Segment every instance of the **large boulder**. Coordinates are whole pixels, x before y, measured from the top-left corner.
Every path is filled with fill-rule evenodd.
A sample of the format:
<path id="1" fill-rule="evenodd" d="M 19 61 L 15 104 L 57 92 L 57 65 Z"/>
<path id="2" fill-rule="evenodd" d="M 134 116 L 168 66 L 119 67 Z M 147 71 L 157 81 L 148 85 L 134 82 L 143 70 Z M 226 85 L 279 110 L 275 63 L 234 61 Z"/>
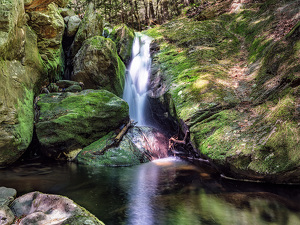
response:
<path id="1" fill-rule="evenodd" d="M 38 106 L 40 109 L 39 119 L 36 125 L 36 131 L 38 139 L 41 145 L 41 149 L 44 154 L 55 159 L 71 159 L 84 147 L 90 144 L 105 135 L 109 132 L 119 128 L 128 118 L 128 106 L 125 101 L 113 94 L 105 90 L 86 90 L 78 93 L 64 93 L 42 94 L 38 102 Z"/>
<path id="2" fill-rule="evenodd" d="M 93 3 L 90 3 L 86 11 L 83 19 L 76 34 L 74 41 L 72 44 L 71 49 L 70 55 L 72 59 L 75 55 L 76 55 L 85 40 L 94 36 L 101 36 L 103 31 L 103 21 L 102 17 L 99 13 L 95 11 Z"/>
<path id="3" fill-rule="evenodd" d="M 123 137 L 121 142 L 116 146 L 114 143 L 114 139 L 116 138 L 116 134 L 110 133 L 90 145 L 86 147 L 78 154 L 77 159 L 78 163 L 94 166 L 130 166 L 139 164 L 145 162 L 147 162 L 153 159 L 164 158 L 168 156 L 168 138 L 160 132 L 154 128 L 150 127 L 134 127 L 129 129 Z"/>
<path id="4" fill-rule="evenodd" d="M 247 10 L 242 9 L 237 14 L 220 16 L 218 20 L 194 21 L 184 19 L 174 20 L 159 27 L 146 31 L 148 35 L 155 37 L 160 46 L 153 58 L 156 75 L 152 74 L 151 83 L 155 90 L 151 90 L 153 97 L 164 99 L 159 96 L 165 92 L 171 95 L 177 116 L 184 121 L 189 128 L 191 141 L 197 154 L 209 160 L 225 176 L 233 178 L 275 183 L 300 183 L 300 174 L 299 113 L 299 35 L 300 25 L 298 21 L 299 4 L 292 1 L 278 2 L 267 12 L 265 10 L 269 3 L 263 3 L 255 11 L 251 11 L 253 5 L 249 4 Z M 161 80 L 164 84 L 156 85 L 156 80 Z M 266 21 L 266 15 L 270 15 Z M 286 24 L 283 28 L 280 24 Z"/>
<path id="5" fill-rule="evenodd" d="M 34 119 L 33 104 L 34 92 L 36 92 L 40 83 L 44 80 L 46 75 L 41 58 L 38 51 L 37 44 L 37 36 L 29 27 L 24 25 L 23 16 L 24 18 L 24 8 L 14 4 L 24 4 L 20 1 L 13 1 L 10 6 L 12 6 L 8 22 L 2 24 L 10 27 L 6 30 L 1 30 L 0 35 L 0 48 L 1 52 L 0 61 L 1 66 L 0 75 L 0 97 L 1 101 L 0 106 L 0 166 L 5 166 L 17 160 L 25 151 L 31 142 L 33 130 L 33 117 Z"/>
<path id="6" fill-rule="evenodd" d="M 63 73 L 64 67 L 64 61 L 62 45 L 62 40 L 64 32 L 65 26 L 64 21 L 62 17 L 59 12 L 58 8 L 55 3 L 51 3 L 44 9 L 40 11 L 32 11 L 28 12 L 29 18 L 28 25 L 34 30 L 38 37 L 38 45 L 39 51 L 44 62 L 48 70 L 49 77 L 51 81 L 59 80 Z"/>
<path id="7" fill-rule="evenodd" d="M 57 195 L 44 194 L 39 192 L 33 192 L 26 194 L 19 197 L 11 204 L 11 209 L 15 216 L 18 220 L 18 224 L 58 224 L 65 225 L 69 224 L 76 225 L 86 224 L 101 225 L 105 224 L 99 220 L 93 215 L 85 209 L 81 207 L 74 202 L 69 198 Z"/>
<path id="8" fill-rule="evenodd" d="M 127 65 L 129 62 L 131 58 L 131 54 L 133 42 L 134 40 L 135 34 L 133 29 L 129 28 L 124 24 L 122 24 L 116 26 L 109 35 L 109 39 L 110 37 L 116 44 L 117 48 L 117 52 L 120 57 L 125 64 Z"/>
<path id="9" fill-rule="evenodd" d="M 125 79 L 125 68 L 124 64 L 121 60 L 117 54 L 116 49 L 115 43 L 111 39 L 105 38 L 101 36 L 96 36 L 86 40 L 81 48 L 74 58 L 74 73 L 71 79 L 79 82 L 83 82 L 85 88 L 89 88 L 96 89 L 100 88 L 108 90 L 114 93 L 119 96 L 122 96 Z"/>

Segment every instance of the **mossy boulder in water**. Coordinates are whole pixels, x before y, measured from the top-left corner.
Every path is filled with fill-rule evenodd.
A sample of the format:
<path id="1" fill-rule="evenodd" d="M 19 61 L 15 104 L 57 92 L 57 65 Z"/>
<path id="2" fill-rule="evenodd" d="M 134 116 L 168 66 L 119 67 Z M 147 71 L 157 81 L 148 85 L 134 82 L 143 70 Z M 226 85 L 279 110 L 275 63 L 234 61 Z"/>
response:
<path id="1" fill-rule="evenodd" d="M 121 24 L 116 26 L 109 35 L 109 39 L 110 37 L 116 44 L 117 48 L 117 52 L 120 57 L 125 64 L 127 65 L 129 62 L 131 58 L 131 55 L 132 47 L 135 35 L 133 30 L 132 29 L 127 27 L 125 24 Z"/>
<path id="2" fill-rule="evenodd" d="M 74 202 L 69 198 L 57 195 L 45 194 L 38 192 L 32 192 L 21 196 L 14 200 L 10 208 L 14 214 L 20 224 L 57 224 L 66 225 L 70 224 L 75 225 L 89 224 L 98 225 L 104 225 L 104 223 L 99 220 L 93 215 L 85 209 L 81 207 Z"/>
<path id="3" fill-rule="evenodd" d="M 154 128 L 148 127 L 134 127 L 129 129 L 127 133 L 124 135 L 122 140 L 117 146 L 113 144 L 114 139 L 117 135 L 113 133 L 110 133 L 104 137 L 84 148 L 77 157 L 77 161 L 82 164 L 85 164 L 95 166 L 130 166 L 135 165 L 155 159 L 160 158 L 164 158 L 168 156 L 168 141 L 167 137 Z"/>
<path id="4" fill-rule="evenodd" d="M 115 95 L 105 90 L 87 90 L 77 93 L 64 93 L 42 94 L 38 103 L 38 107 L 40 108 L 39 119 L 36 125 L 36 130 L 38 139 L 41 145 L 42 152 L 48 156 L 57 159 L 71 159 L 84 147 L 90 144 L 113 130 L 118 129 L 128 118 L 128 106 L 126 102 Z"/>
<path id="5" fill-rule="evenodd" d="M 72 42 L 71 51 L 71 57 L 73 58 L 77 53 L 86 39 L 96 36 L 101 36 L 103 31 L 103 19 L 100 13 L 96 12 L 94 8 L 94 4 L 90 3 L 85 13 L 83 20 L 82 20 L 77 32 L 73 44 Z"/>
<path id="6" fill-rule="evenodd" d="M 98 88 L 105 89 L 114 93 L 119 96 L 123 95 L 123 90 L 125 79 L 125 67 L 119 56 L 117 54 L 115 43 L 111 40 L 100 36 L 96 36 L 86 40 L 74 59 L 74 74 L 70 79 L 83 83 L 85 88 L 100 89 Z"/>

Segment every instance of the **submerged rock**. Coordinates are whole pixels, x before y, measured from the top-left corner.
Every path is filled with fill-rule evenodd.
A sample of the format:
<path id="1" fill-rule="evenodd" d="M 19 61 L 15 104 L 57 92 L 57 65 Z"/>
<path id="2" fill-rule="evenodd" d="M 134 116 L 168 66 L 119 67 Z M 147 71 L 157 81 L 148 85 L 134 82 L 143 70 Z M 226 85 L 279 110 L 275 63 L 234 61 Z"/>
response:
<path id="1" fill-rule="evenodd" d="M 123 63 L 117 54 L 116 47 L 114 42 L 101 36 L 96 36 L 86 40 L 81 48 L 74 58 L 74 74 L 70 79 L 83 83 L 85 88 L 98 89 L 105 89 L 114 93 L 119 96 L 122 96 L 125 79 L 125 67 Z"/>
<path id="2" fill-rule="evenodd" d="M 168 139 L 161 133 L 157 130 L 153 128 L 149 127 L 134 127 L 129 129 L 127 133 L 123 137 L 121 142 L 117 146 L 113 144 L 116 134 L 111 133 L 102 138 L 97 141 L 86 147 L 79 153 L 77 157 L 77 161 L 82 164 L 90 165 L 95 166 L 131 166 L 150 161 L 150 160 L 159 158 L 163 158 L 168 156 Z"/>
<path id="3" fill-rule="evenodd" d="M 18 224 L 58 224 L 65 225 L 69 224 L 76 225 L 89 224 L 98 225 L 104 225 L 104 223 L 99 220 L 85 209 L 81 207 L 74 202 L 69 198 L 57 195 L 44 194 L 39 192 L 32 192 L 19 197 L 12 203 L 11 208 L 12 211 L 19 221 Z"/>
<path id="4" fill-rule="evenodd" d="M 38 122 L 36 124 L 36 131 L 38 139 L 41 145 L 41 149 L 44 154 L 55 159 L 72 159 L 84 147 L 88 145 L 107 134 L 107 133 L 120 127 L 128 118 L 128 106 L 126 102 L 115 95 L 105 90 L 87 90 L 77 93 L 71 93 L 67 92 L 63 93 L 43 94 L 37 104 L 40 109 Z"/>
<path id="5" fill-rule="evenodd" d="M 117 52 L 120 57 L 125 64 L 126 65 L 128 65 L 130 58 L 131 60 L 131 55 L 132 47 L 135 35 L 133 29 L 129 28 L 124 24 L 122 24 L 116 26 L 109 35 L 109 39 L 110 37 L 116 44 L 117 48 Z"/>

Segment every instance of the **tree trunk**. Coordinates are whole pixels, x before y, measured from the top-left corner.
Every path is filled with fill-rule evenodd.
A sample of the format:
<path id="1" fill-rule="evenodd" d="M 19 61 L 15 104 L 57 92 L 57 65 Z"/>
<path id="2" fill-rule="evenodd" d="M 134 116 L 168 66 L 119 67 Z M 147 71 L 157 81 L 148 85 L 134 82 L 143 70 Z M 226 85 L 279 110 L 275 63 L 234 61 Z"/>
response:
<path id="1" fill-rule="evenodd" d="M 149 22 L 148 11 L 148 2 L 145 0 L 143 2 L 144 4 L 145 14 L 144 18 L 145 16 L 145 24 L 149 26 Z"/>
<path id="2" fill-rule="evenodd" d="M 153 1 L 151 0 L 149 0 L 149 12 L 150 18 L 152 21 L 155 20 L 155 14 L 154 10 Z"/>

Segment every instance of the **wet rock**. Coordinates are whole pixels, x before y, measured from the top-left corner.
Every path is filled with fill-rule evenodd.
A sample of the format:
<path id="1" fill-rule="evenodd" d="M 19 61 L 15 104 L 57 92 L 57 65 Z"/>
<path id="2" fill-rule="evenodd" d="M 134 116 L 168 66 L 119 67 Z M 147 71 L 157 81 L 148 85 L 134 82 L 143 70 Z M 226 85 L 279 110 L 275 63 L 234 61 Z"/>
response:
<path id="1" fill-rule="evenodd" d="M 39 119 L 36 125 L 36 131 L 38 139 L 41 145 L 41 149 L 44 154 L 55 159 L 69 160 L 75 156 L 71 152 L 78 152 L 84 147 L 88 145 L 107 134 L 107 133 L 120 127 L 128 117 L 128 106 L 126 102 L 110 92 L 103 90 L 86 90 L 78 93 L 72 93 L 68 92 L 62 93 L 53 93 L 40 95 L 40 99 L 37 104 L 40 109 Z"/>
<path id="2" fill-rule="evenodd" d="M 129 129 L 127 133 L 123 137 L 121 142 L 117 146 L 113 145 L 113 141 L 117 134 L 111 133 L 102 138 L 97 141 L 86 147 L 78 154 L 77 159 L 78 163 L 85 164 L 95 166 L 129 166 L 136 165 L 142 163 L 147 162 L 153 159 L 164 158 L 168 156 L 168 138 L 154 128 L 148 127 L 134 127 Z M 103 154 L 100 153 L 103 151 Z"/>
<path id="3" fill-rule="evenodd" d="M 12 188 L 0 187 L 0 206 L 6 206 L 10 205 L 10 204 L 14 199 L 15 198 L 17 193 L 15 189 Z"/>
<path id="4" fill-rule="evenodd" d="M 130 59 L 131 59 L 131 55 L 132 47 L 135 35 L 133 29 L 129 28 L 124 24 L 123 24 L 116 26 L 109 35 L 109 39 L 110 37 L 116 44 L 117 48 L 117 52 L 120 57 L 125 64 L 126 65 L 128 64 Z"/>
<path id="5" fill-rule="evenodd" d="M 17 198 L 11 205 L 11 209 L 14 214 L 19 220 L 19 224 L 52 224 L 54 223 L 63 225 L 72 224 L 76 225 L 83 224 L 105 225 L 100 221 L 93 215 L 83 208 L 78 205 L 74 202 L 66 197 L 55 195 L 45 194 L 38 192 L 32 192 Z"/>
<path id="6" fill-rule="evenodd" d="M 111 148 L 107 149 L 103 155 L 99 153 L 108 147 L 111 143 L 112 145 L 113 140 L 116 135 L 114 133 L 110 133 L 97 141 L 86 147 L 79 153 L 76 159 L 78 163 L 93 166 L 130 166 L 139 164 L 143 162 L 148 162 L 149 160 L 145 154 L 139 149 L 137 147 L 127 136 L 124 136 L 123 139 L 119 145 Z"/>
<path id="7" fill-rule="evenodd" d="M 84 83 L 84 88 L 99 89 L 105 89 L 114 93 L 119 96 L 123 95 L 123 90 L 125 79 L 125 67 L 123 63 L 117 54 L 116 47 L 114 42 L 101 36 L 96 36 L 86 40 L 74 59 L 74 75 L 70 78 L 75 81 Z"/>

